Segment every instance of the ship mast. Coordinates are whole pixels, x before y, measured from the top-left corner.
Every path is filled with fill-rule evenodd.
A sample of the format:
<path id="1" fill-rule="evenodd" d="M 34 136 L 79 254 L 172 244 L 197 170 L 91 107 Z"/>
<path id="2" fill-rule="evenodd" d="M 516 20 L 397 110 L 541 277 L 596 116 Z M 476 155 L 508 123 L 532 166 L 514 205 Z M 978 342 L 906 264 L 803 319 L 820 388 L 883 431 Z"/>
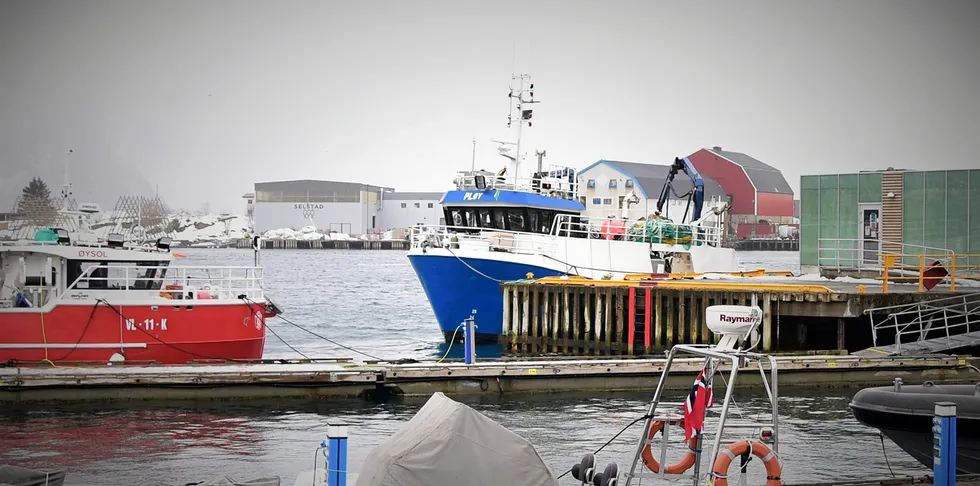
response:
<path id="1" fill-rule="evenodd" d="M 518 183 L 521 160 L 522 129 L 525 123 L 528 127 L 532 127 L 532 111 L 531 106 L 524 106 L 536 103 L 533 92 L 534 86 L 528 74 L 512 75 L 509 94 L 510 104 L 507 127 L 511 128 L 516 122 L 517 128 L 516 142 L 492 140 L 502 145 L 497 149 L 501 155 L 511 160 L 513 181 L 515 185 Z M 514 146 L 515 151 L 511 154 L 506 146 Z M 515 118 L 515 107 L 517 112 Z M 517 85 L 515 90 L 515 81 Z"/>

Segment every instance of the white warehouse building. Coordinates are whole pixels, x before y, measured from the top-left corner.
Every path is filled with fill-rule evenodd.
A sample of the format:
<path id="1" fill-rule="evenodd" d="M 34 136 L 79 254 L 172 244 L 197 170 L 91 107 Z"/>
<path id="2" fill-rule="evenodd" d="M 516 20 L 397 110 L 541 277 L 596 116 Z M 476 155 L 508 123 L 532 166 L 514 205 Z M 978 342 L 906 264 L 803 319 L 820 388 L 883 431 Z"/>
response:
<path id="1" fill-rule="evenodd" d="M 253 231 L 260 234 L 271 230 L 289 228 L 296 230 L 311 225 L 319 229 L 355 235 L 381 233 L 389 229 L 407 228 L 419 223 L 430 224 L 440 224 L 443 212 L 439 203 L 442 193 L 398 192 L 391 188 L 358 183 L 314 180 L 292 180 L 288 181 L 262 182 L 254 183 L 254 193 L 244 197 L 253 196 L 249 201 L 253 220 Z"/>
<path id="2" fill-rule="evenodd" d="M 601 160 L 577 172 L 577 183 L 579 200 L 586 208 L 585 215 L 591 218 L 619 217 L 623 215 L 623 207 L 627 197 L 632 192 L 636 195 L 638 200 L 627 209 L 627 218 L 632 219 L 646 217 L 655 212 L 659 196 L 671 166 L 629 162 Z M 682 171 L 675 176 L 672 184 L 673 190 L 664 211 L 665 215 L 675 222 L 680 223 L 683 217 L 689 223 L 693 211 L 688 209 L 686 195 L 693 187 L 693 183 Z M 729 200 L 719 183 L 702 175 L 704 186 L 704 197 L 703 214 L 707 214 L 711 208 L 722 206 Z M 688 211 L 686 219 L 684 211 Z"/>

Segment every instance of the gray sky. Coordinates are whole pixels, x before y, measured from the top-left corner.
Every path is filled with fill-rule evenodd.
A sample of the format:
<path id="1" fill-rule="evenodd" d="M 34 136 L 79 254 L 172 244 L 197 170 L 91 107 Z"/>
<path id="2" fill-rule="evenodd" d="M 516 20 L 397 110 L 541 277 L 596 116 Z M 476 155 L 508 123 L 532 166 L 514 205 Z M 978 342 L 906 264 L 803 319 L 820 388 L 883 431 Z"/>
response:
<path id="1" fill-rule="evenodd" d="M 546 162 L 580 168 L 601 158 L 664 164 L 713 144 L 751 155 L 782 170 L 796 192 L 800 175 L 898 167 L 911 169 L 980 167 L 980 3 L 969 1 L 741 1 L 737 2 L 583 1 L 379 1 L 375 2 L 283 1 L 4 1 L 0 6 L 0 212 L 10 206 L 31 174 L 43 174 L 52 186 L 59 185 L 67 149 L 73 148 L 71 172 L 78 199 L 113 204 L 119 195 L 152 191 L 155 184 L 170 205 L 194 208 L 209 200 L 213 210 L 243 211 L 241 196 L 256 181 L 302 178 L 358 181 L 409 190 L 440 191 L 448 189 L 455 171 L 469 168 L 473 137 L 477 139 L 477 166 L 494 171 L 504 165 L 489 138 L 506 137 L 507 91 L 516 40 L 516 71 L 530 73 L 536 86 L 535 124 L 525 132 L 526 153 L 547 149 Z"/>

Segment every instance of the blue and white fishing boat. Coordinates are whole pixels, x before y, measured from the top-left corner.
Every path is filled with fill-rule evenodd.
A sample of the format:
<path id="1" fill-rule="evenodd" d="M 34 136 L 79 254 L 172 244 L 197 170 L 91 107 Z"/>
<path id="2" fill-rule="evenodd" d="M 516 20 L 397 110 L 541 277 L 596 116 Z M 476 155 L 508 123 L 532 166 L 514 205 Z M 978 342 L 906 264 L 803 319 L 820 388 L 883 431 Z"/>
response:
<path id="1" fill-rule="evenodd" d="M 723 227 L 717 208 L 703 215 L 703 182 L 688 159 L 675 159 L 665 182 L 655 214 L 629 219 L 631 202 L 639 199 L 631 192 L 620 214 L 590 221 L 583 213 L 587 210 L 579 196 L 575 169 L 555 165 L 544 171 L 542 164 L 543 152 L 538 152 L 537 170 L 528 177 L 520 176 L 521 127 L 532 124 L 533 88 L 528 75 L 513 76 L 510 95 L 512 111 L 508 125 L 517 124 L 517 142 L 498 141 L 500 154 L 510 160 L 511 174 L 507 176 L 507 167 L 497 173 L 474 169 L 456 174 L 454 190 L 447 191 L 441 201 L 447 224 L 436 226 L 419 225 L 413 228 L 408 257 L 422 285 L 446 340 L 462 338 L 461 323 L 472 315 L 476 319 L 478 343 L 497 341 L 502 331 L 502 282 L 549 276 L 573 275 L 596 279 L 621 278 L 625 275 L 670 272 L 738 272 L 739 263 L 734 250 L 722 247 Z M 691 222 L 675 222 L 660 216 L 670 194 L 672 180 L 679 171 L 690 176 L 694 189 L 688 192 Z"/>

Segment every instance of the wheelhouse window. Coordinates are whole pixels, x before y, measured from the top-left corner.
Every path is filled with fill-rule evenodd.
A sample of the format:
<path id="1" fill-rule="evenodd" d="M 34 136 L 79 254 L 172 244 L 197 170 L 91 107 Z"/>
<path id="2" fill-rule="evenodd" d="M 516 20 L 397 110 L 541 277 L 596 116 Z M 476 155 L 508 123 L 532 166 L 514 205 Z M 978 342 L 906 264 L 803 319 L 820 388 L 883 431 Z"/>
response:
<path id="1" fill-rule="evenodd" d="M 545 234 L 550 234 L 555 222 L 556 217 L 560 214 L 571 214 L 557 212 L 553 210 L 530 208 L 506 208 L 481 207 L 477 208 L 448 208 L 444 210 L 451 225 L 465 232 L 477 232 L 483 230 L 499 230 Z"/>
<path id="2" fill-rule="evenodd" d="M 127 262 L 95 261 L 70 260 L 68 264 L 68 281 L 70 286 L 74 282 L 73 289 L 107 290 L 130 289 L 141 290 L 156 290 L 160 289 L 167 270 L 165 262 L 139 262 L 135 263 Z"/>

